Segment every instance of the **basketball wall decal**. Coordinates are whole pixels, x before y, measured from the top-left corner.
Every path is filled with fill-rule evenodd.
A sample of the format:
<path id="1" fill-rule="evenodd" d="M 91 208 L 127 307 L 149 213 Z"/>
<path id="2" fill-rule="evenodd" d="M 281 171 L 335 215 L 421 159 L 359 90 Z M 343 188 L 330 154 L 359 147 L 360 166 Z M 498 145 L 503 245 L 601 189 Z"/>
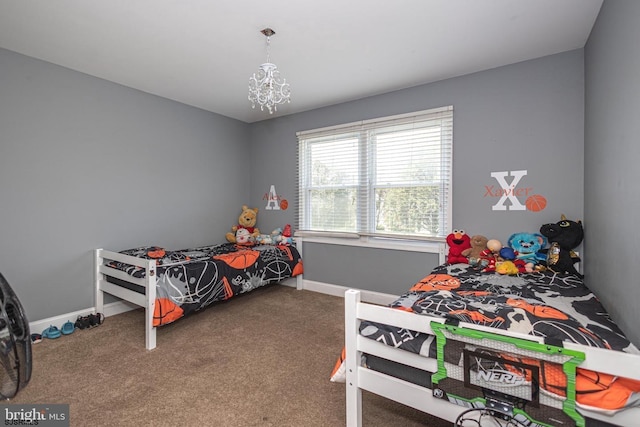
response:
<path id="1" fill-rule="evenodd" d="M 283 210 L 287 210 L 288 206 L 288 201 L 286 199 L 282 199 L 280 202 L 280 208 Z"/>
<path id="2" fill-rule="evenodd" d="M 547 200 L 544 196 L 537 194 L 529 196 L 526 200 L 525 203 L 526 208 L 530 211 L 537 212 L 544 210 L 547 204 Z"/>

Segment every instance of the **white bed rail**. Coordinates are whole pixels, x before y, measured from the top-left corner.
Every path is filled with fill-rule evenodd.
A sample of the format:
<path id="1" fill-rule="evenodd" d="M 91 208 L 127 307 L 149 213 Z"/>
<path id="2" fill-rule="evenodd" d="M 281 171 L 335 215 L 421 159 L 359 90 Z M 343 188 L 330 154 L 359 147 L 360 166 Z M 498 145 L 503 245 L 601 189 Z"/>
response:
<path id="1" fill-rule="evenodd" d="M 104 293 L 107 293 L 137 305 L 145 308 L 145 344 L 147 351 L 156 348 L 156 329 L 153 325 L 153 319 L 156 301 L 156 284 L 157 280 L 156 265 L 155 260 L 148 260 L 126 255 L 116 252 L 107 251 L 103 249 L 95 249 L 94 254 L 94 260 L 95 304 L 97 312 L 103 312 L 104 304 Z M 144 278 L 135 278 L 120 270 L 108 266 L 104 260 L 118 261 L 139 267 L 145 270 Z M 107 281 L 106 276 L 110 276 L 141 287 L 143 294 Z"/>
<path id="2" fill-rule="evenodd" d="M 362 427 L 362 397 L 361 390 L 366 390 L 446 420 L 454 422 L 456 418 L 465 408 L 434 397 L 431 390 L 361 366 L 361 357 L 363 353 L 376 355 L 383 358 L 431 372 L 435 372 L 437 368 L 435 359 L 427 358 L 368 339 L 359 334 L 360 321 L 366 320 L 431 334 L 430 322 L 444 323 L 444 319 L 411 313 L 391 308 L 361 302 L 361 291 L 348 289 L 345 293 L 346 415 L 347 427 Z M 583 352 L 587 358 L 579 367 L 618 376 L 640 380 L 640 356 L 623 352 L 590 347 L 569 343 L 564 343 L 565 348 Z M 597 410 L 593 411 L 580 407 L 579 411 L 583 416 L 622 426 L 636 426 L 640 417 L 640 408 L 636 407 L 619 411 L 614 414 Z M 490 332 L 536 342 L 543 343 L 542 339 L 523 334 L 489 328 L 478 325 L 461 322 L 459 327 Z"/>

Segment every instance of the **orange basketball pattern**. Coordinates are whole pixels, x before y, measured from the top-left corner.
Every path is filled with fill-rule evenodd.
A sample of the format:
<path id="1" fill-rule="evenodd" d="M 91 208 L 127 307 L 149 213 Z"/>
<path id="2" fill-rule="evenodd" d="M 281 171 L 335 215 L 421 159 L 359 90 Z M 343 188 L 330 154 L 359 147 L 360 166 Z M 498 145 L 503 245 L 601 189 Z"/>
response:
<path id="1" fill-rule="evenodd" d="M 522 299 L 516 299 L 508 298 L 506 302 L 510 306 L 523 309 L 526 311 L 539 318 L 555 319 L 564 320 L 568 319 L 567 315 L 559 310 L 549 306 L 540 304 L 531 304 L 527 302 Z"/>
<path id="2" fill-rule="evenodd" d="M 243 269 L 248 267 L 254 264 L 258 259 L 260 255 L 260 252 L 253 250 L 241 250 L 241 251 L 220 255 L 214 256 L 213 259 L 220 260 L 224 262 L 231 267 L 237 269 Z"/>
<path id="3" fill-rule="evenodd" d="M 304 270 L 302 261 L 299 261 L 294 268 L 292 274 L 294 277 L 299 275 L 303 273 Z"/>
<path id="4" fill-rule="evenodd" d="M 421 291 L 444 290 L 450 290 L 458 288 L 460 285 L 460 280 L 449 275 L 445 274 L 430 274 L 415 284 L 410 290 L 413 291 Z"/>
<path id="5" fill-rule="evenodd" d="M 177 305 L 171 300 L 167 298 L 157 298 L 155 303 L 153 323 L 153 326 L 160 326 L 165 324 L 170 323 L 184 316 L 184 311 Z"/>
<path id="6" fill-rule="evenodd" d="M 155 259 L 164 257 L 166 255 L 166 251 L 162 248 L 154 248 L 153 250 L 149 250 L 147 253 L 148 256 Z"/>
<path id="7" fill-rule="evenodd" d="M 525 203 L 526 208 L 530 211 L 537 212 L 544 210 L 546 208 L 547 202 L 546 198 L 541 195 L 537 194 L 529 196 L 526 200 Z"/>
<path id="8" fill-rule="evenodd" d="M 232 297 L 233 296 L 233 292 L 232 288 L 229 283 L 228 279 L 225 277 L 223 277 L 223 280 L 222 280 L 224 288 L 225 298 L 223 299 L 228 299 Z"/>

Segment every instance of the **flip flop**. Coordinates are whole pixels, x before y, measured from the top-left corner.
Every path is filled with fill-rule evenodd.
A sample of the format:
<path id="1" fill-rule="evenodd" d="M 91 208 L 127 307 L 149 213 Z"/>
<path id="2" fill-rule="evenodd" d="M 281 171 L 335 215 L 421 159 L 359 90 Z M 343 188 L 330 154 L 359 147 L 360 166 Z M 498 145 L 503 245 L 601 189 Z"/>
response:
<path id="1" fill-rule="evenodd" d="M 68 322 L 64 323 L 61 329 L 61 333 L 64 335 L 68 335 L 74 332 L 75 331 L 75 327 L 74 324 L 69 321 L 66 321 Z"/>
<path id="2" fill-rule="evenodd" d="M 55 339 L 61 337 L 61 333 L 59 329 L 55 326 L 50 326 L 50 327 L 44 330 L 42 334 L 42 337 L 51 339 Z"/>

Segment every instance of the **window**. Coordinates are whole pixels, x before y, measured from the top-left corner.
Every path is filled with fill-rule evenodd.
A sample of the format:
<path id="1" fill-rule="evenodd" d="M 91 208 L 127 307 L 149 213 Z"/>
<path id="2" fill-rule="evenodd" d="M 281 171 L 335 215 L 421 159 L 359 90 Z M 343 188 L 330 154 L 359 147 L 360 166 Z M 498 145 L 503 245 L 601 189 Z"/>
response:
<path id="1" fill-rule="evenodd" d="M 299 231 L 342 233 L 364 236 L 402 238 L 444 238 L 450 228 L 453 107 L 446 107 L 421 112 L 371 120 L 298 133 L 299 149 L 298 169 L 299 177 Z"/>

